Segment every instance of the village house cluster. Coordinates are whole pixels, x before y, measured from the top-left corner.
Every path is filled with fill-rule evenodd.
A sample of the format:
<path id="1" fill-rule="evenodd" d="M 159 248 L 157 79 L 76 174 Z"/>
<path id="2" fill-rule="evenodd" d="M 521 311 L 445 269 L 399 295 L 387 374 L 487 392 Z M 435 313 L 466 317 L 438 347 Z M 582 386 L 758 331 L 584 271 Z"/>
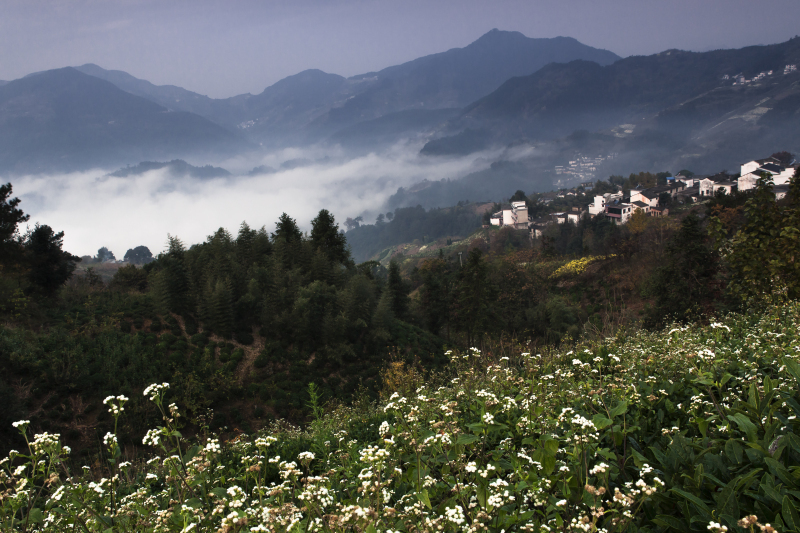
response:
<path id="1" fill-rule="evenodd" d="M 590 157 L 578 154 L 575 159 L 569 161 L 567 165 L 559 165 L 555 166 L 555 171 L 556 175 L 563 175 L 568 178 L 570 177 L 583 180 L 595 180 L 595 173 L 600 165 L 605 161 L 614 159 L 617 155 L 615 152 L 604 156 Z M 558 183 L 560 184 L 562 180 L 559 178 Z"/>
<path id="2" fill-rule="evenodd" d="M 706 176 L 687 176 L 680 174 L 666 178 L 666 184 L 654 187 L 632 189 L 626 193 L 619 187 L 617 191 L 594 196 L 594 201 L 585 208 L 574 207 L 569 211 L 552 213 L 535 221 L 530 218 L 526 201 L 516 201 L 491 216 L 490 225 L 529 231 L 532 238 L 541 237 L 545 228 L 552 224 L 578 223 L 584 217 L 603 216 L 618 224 L 626 224 L 637 211 L 654 218 L 669 215 L 668 205 L 672 203 L 691 203 L 721 194 L 733 194 L 738 191 L 747 191 L 755 188 L 760 177 L 765 174 L 772 177 L 776 199 L 782 199 L 788 193 L 789 181 L 797 169 L 796 160 L 785 166 L 775 156 L 763 159 L 749 161 L 741 165 L 739 176 L 723 173 Z M 558 191 L 554 196 L 563 198 L 580 194 L 580 189 Z M 578 186 L 587 192 L 595 186 L 592 182 L 583 182 Z M 550 202 L 554 198 L 545 198 L 539 201 Z"/>
<path id="3" fill-rule="evenodd" d="M 741 85 L 758 82 L 765 78 L 774 74 L 774 70 L 770 70 L 766 71 L 763 71 L 752 78 L 748 79 L 741 73 L 732 76 L 725 74 L 727 75 L 722 76 L 722 80 L 727 81 L 733 81 L 732 85 Z M 788 64 L 784 66 L 783 75 L 787 75 L 797 70 L 797 66 L 794 64 Z"/>

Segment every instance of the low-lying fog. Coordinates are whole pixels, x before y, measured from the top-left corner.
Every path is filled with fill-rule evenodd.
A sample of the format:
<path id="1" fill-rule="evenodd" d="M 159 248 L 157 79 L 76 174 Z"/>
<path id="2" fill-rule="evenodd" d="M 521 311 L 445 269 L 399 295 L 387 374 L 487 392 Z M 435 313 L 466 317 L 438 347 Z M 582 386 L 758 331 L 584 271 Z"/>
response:
<path id="1" fill-rule="evenodd" d="M 177 235 L 187 246 L 203 241 L 221 226 L 235 235 L 244 220 L 253 228 L 264 226 L 270 232 L 281 213 L 286 212 L 306 231 L 310 230 L 310 222 L 322 207 L 331 211 L 342 229 L 345 218 L 363 215 L 365 222 L 372 222 L 388 198 L 398 189 L 425 180 L 454 179 L 487 166 L 491 158 L 473 155 L 459 158 L 431 158 L 418 155 L 419 146 L 398 145 L 381 153 L 350 157 L 336 149 L 288 149 L 253 157 L 218 162 L 192 160 L 195 166 L 210 164 L 228 169 L 235 176 L 215 179 L 200 179 L 173 176 L 166 170 L 150 171 L 140 175 L 121 178 L 107 176 L 117 168 L 56 175 L 35 175 L 12 178 L 13 194 L 22 200 L 20 207 L 31 216 L 30 226 L 37 222 L 65 232 L 64 249 L 76 255 L 95 255 L 100 247 L 107 246 L 120 260 L 128 249 L 145 244 L 155 255 L 163 250 L 168 234 Z M 248 171 L 261 165 L 274 168 L 276 172 L 249 176 Z M 290 169 L 279 168 L 287 161 L 303 165 Z"/>

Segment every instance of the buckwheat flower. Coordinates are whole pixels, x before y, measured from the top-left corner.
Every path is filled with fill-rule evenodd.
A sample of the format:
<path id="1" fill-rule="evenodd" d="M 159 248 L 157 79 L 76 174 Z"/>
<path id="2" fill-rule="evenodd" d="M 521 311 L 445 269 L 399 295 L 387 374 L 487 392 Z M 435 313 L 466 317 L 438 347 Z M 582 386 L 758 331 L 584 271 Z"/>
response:
<path id="1" fill-rule="evenodd" d="M 379 435 L 384 436 L 388 434 L 390 429 L 389 423 L 387 421 L 383 421 L 380 426 L 379 429 Z"/>
<path id="2" fill-rule="evenodd" d="M 112 446 L 116 446 L 117 444 L 117 437 L 113 434 L 109 432 L 107 432 L 107 433 L 104 437 L 104 444 L 109 447 Z"/>
<path id="3" fill-rule="evenodd" d="M 556 506 L 563 507 L 565 507 L 567 504 L 567 500 L 565 499 L 563 499 L 556 502 Z"/>
<path id="4" fill-rule="evenodd" d="M 301 452 L 298 456 L 298 460 L 302 462 L 309 462 L 315 459 L 315 455 L 313 452 L 307 451 L 303 451 L 305 452 Z"/>
<path id="5" fill-rule="evenodd" d="M 493 415 L 489 413 L 485 413 L 483 416 L 483 419 L 485 423 L 489 424 L 493 423 L 494 419 L 494 417 Z"/>
<path id="6" fill-rule="evenodd" d="M 728 531 L 728 528 L 725 526 L 713 521 L 711 521 L 707 527 L 707 529 L 713 533 L 724 533 Z"/>
<path id="7" fill-rule="evenodd" d="M 24 430 L 30 424 L 30 420 L 21 420 L 12 423 L 12 426 L 18 429 Z"/>
<path id="8" fill-rule="evenodd" d="M 454 508 L 445 508 L 445 518 L 449 521 L 457 526 L 462 524 L 466 521 L 462 507 L 456 505 Z"/>
<path id="9" fill-rule="evenodd" d="M 477 468 L 477 466 L 475 462 L 474 461 L 469 463 L 465 466 L 465 470 L 470 473 L 472 473 L 476 472 Z"/>
<path id="10" fill-rule="evenodd" d="M 604 473 L 608 470 L 608 465 L 604 463 L 600 463 L 596 465 L 590 470 L 590 474 Z"/>
<path id="11" fill-rule="evenodd" d="M 143 439 L 143 444 L 146 445 L 158 446 L 160 442 L 160 431 L 156 429 L 150 429 L 147 433 Z"/>

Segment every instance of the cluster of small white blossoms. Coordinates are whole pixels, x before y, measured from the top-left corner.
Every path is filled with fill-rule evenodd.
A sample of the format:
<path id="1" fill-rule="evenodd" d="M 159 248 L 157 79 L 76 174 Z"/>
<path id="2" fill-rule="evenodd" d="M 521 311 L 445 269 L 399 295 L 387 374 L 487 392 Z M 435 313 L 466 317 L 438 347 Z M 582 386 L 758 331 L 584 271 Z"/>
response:
<path id="1" fill-rule="evenodd" d="M 308 504 L 316 504 L 321 509 L 326 509 L 334 504 L 334 494 L 326 484 L 328 482 L 327 478 L 315 476 L 309 476 L 306 480 L 306 485 L 303 491 L 300 493 L 299 498 Z"/>
<path id="2" fill-rule="evenodd" d="M 119 416 L 124 410 L 124 404 L 130 399 L 123 395 L 113 396 L 114 395 L 104 398 L 103 404 L 109 406 L 109 413 L 115 416 Z"/>
<path id="3" fill-rule="evenodd" d="M 117 436 L 110 432 L 107 432 L 107 433 L 104 437 L 103 441 L 106 447 L 118 446 L 117 445 Z"/>
<path id="4" fill-rule="evenodd" d="M 315 455 L 313 452 L 307 451 L 303 451 L 305 452 L 301 452 L 298 456 L 298 460 L 302 463 L 310 462 L 315 459 Z"/>
<path id="5" fill-rule="evenodd" d="M 589 473 L 592 475 L 595 475 L 607 472 L 609 467 L 607 464 L 601 462 L 592 467 L 592 468 Z"/>
<path id="6" fill-rule="evenodd" d="M 69 453 L 69 447 L 61 447 L 60 442 L 60 434 L 52 434 L 48 432 L 43 432 L 34 436 L 34 440 L 29 444 L 35 454 L 47 453 L 53 455 L 62 452 Z"/>
<path id="7" fill-rule="evenodd" d="M 450 522 L 458 526 L 464 524 L 466 520 L 462 507 L 458 505 L 453 506 L 455 507 L 449 507 L 445 509 L 445 518 Z"/>
<path id="8" fill-rule="evenodd" d="M 169 388 L 169 383 L 165 382 L 160 384 L 152 384 L 147 387 L 143 392 L 143 396 L 149 396 L 150 401 L 155 401 L 161 394 Z"/>
<path id="9" fill-rule="evenodd" d="M 158 446 L 160 443 L 161 435 L 161 431 L 157 429 L 150 429 L 143 438 L 143 444 L 146 445 Z"/>
<path id="10" fill-rule="evenodd" d="M 270 436 L 265 437 L 260 437 L 256 438 L 255 443 L 256 446 L 262 448 L 266 448 L 277 442 L 277 438 Z"/>

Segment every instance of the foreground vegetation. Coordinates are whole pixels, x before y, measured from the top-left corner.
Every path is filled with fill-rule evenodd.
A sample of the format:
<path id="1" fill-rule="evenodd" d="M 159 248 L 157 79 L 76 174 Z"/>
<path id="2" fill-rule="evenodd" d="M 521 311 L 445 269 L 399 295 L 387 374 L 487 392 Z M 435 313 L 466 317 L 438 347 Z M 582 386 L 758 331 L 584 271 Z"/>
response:
<path id="1" fill-rule="evenodd" d="M 677 326 L 654 333 L 641 331 L 558 349 L 528 353 L 523 346 L 503 352 L 449 352 L 450 364 L 439 374 L 424 377 L 398 363 L 385 374 L 385 399 L 323 410 L 312 393 L 313 422 L 304 430 L 284 425 L 226 441 L 206 430 L 194 440 L 181 437 L 181 407 L 173 403 L 167 382 L 134 393 L 153 402 L 163 421 L 141 436 L 146 454 L 124 453 L 113 430 L 105 436 L 105 462 L 78 468 L 56 434 L 29 435 L 27 420 L 15 423 L 28 444 L 2 461 L 2 528 L 7 531 L 694 531 L 800 531 L 800 427 L 800 303 L 769 304 L 761 312 L 730 316 L 708 325 Z M 105 399 L 116 428 L 125 417 L 128 398 L 119 394 Z"/>

